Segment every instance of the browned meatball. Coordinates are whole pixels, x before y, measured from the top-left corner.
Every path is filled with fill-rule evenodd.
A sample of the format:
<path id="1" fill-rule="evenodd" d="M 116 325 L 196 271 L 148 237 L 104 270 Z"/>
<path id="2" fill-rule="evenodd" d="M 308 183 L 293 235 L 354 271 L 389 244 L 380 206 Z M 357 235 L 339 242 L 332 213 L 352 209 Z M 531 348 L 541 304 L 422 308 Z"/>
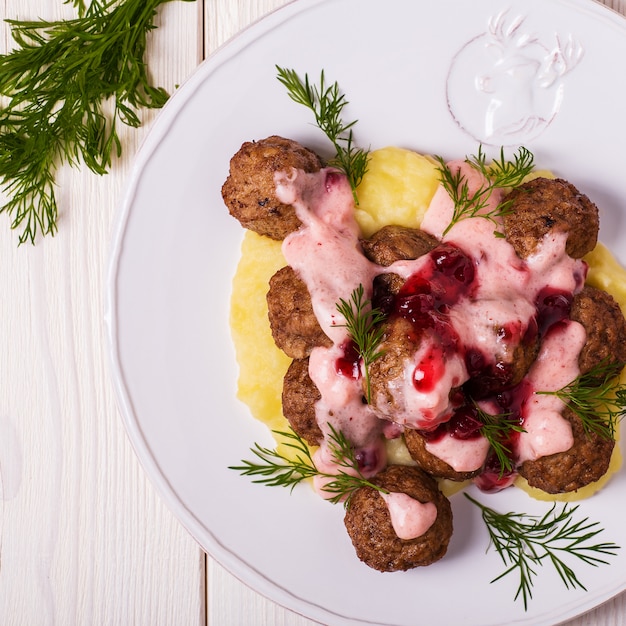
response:
<path id="1" fill-rule="evenodd" d="M 236 154 L 231 158 L 229 175 L 222 188 L 222 197 L 231 214 L 246 228 L 280 241 L 288 234 L 299 228 L 300 222 L 292 206 L 281 203 L 276 196 L 274 178 L 275 172 L 288 171 L 292 168 L 303 170 L 308 173 L 320 170 L 324 166 L 321 157 L 294 141 L 277 136 L 271 136 L 260 141 L 244 143 Z"/>
<path id="2" fill-rule="evenodd" d="M 457 472 L 446 462 L 429 452 L 426 448 L 427 441 L 423 434 L 416 430 L 407 428 L 404 432 L 406 446 L 412 458 L 417 464 L 422 469 L 430 475 L 439 478 L 444 478 L 454 481 L 462 481 L 470 479 L 480 474 L 483 468 L 470 472 Z"/>
<path id="3" fill-rule="evenodd" d="M 392 317 L 385 323 L 385 329 L 383 339 L 379 345 L 381 356 L 372 362 L 368 367 L 371 405 L 383 415 L 392 418 L 400 411 L 404 411 L 405 407 L 397 405 L 398 398 L 394 397 L 394 390 L 397 386 L 401 385 L 405 375 L 404 367 L 406 359 L 410 357 L 418 350 L 420 339 L 414 331 L 410 322 L 400 317 Z M 364 379 L 364 392 L 367 383 Z"/>
<path id="4" fill-rule="evenodd" d="M 471 377 L 464 387 L 468 394 L 475 399 L 482 399 L 503 391 L 519 384 L 534 362 L 539 352 L 540 338 L 536 331 L 536 327 L 531 327 L 519 341 L 501 342 L 499 351 L 492 355 L 484 355 L 479 351 L 467 350 L 466 363 Z M 506 329 L 495 325 L 492 332 L 497 336 L 501 337 L 506 334 Z"/>
<path id="5" fill-rule="evenodd" d="M 272 335 L 277 346 L 293 359 L 301 359 L 309 356 L 313 348 L 317 346 L 329 346 L 333 344 L 322 330 L 313 311 L 310 295 L 305 283 L 301 280 L 290 266 L 286 266 L 274 274 L 269 283 L 269 290 L 267 294 L 268 314 Z"/>
<path id="6" fill-rule="evenodd" d="M 371 261 L 383 267 L 387 267 L 400 260 L 414 260 L 431 251 L 438 244 L 438 240 L 424 231 L 417 229 L 394 225 L 389 225 L 383 227 L 368 239 L 361 242 L 364 254 Z M 372 302 L 373 306 L 387 314 L 393 301 L 393 295 L 397 294 L 405 280 L 395 273 L 380 274 L 374 278 Z"/>
<path id="7" fill-rule="evenodd" d="M 615 442 L 609 438 L 605 438 L 593 432 L 585 432 L 581 419 L 568 408 L 563 411 L 563 417 L 569 421 L 572 427 L 574 442 L 573 446 L 567 451 L 543 457 L 533 461 L 525 461 L 518 470 L 520 475 L 526 478 L 530 486 L 535 487 L 551 494 L 572 492 L 598 480 L 607 472 Z"/>
<path id="8" fill-rule="evenodd" d="M 585 344 L 579 356 L 579 368 L 582 374 L 588 373 L 595 366 L 603 362 L 607 365 L 614 365 L 616 372 L 626 363 L 626 321 L 619 305 L 610 294 L 602 290 L 586 285 L 581 292 L 574 297 L 569 317 L 584 326 L 587 335 Z"/>
<path id="9" fill-rule="evenodd" d="M 315 404 L 321 398 L 321 394 L 309 376 L 309 359 L 294 359 L 286 372 L 283 383 L 282 400 L 283 413 L 289 422 L 294 432 L 304 439 L 311 445 L 318 445 L 323 437 L 322 433 L 316 421 Z"/>
<path id="10" fill-rule="evenodd" d="M 375 477 L 374 482 L 388 491 L 405 493 L 411 497 L 423 503 L 433 502 L 438 510 L 435 522 L 422 536 L 408 540 L 399 538 L 394 531 L 387 505 L 378 491 L 370 487 L 363 487 L 357 490 L 349 501 L 344 520 L 345 525 L 359 559 L 374 569 L 385 572 L 403 570 L 429 565 L 445 556 L 453 529 L 451 504 L 439 490 L 436 482 L 418 468 L 394 465 L 389 467 Z"/>
<path id="11" fill-rule="evenodd" d="M 383 227 L 368 239 L 361 242 L 364 253 L 368 259 L 381 266 L 388 266 L 399 260 L 413 260 L 418 258 L 434 249 L 439 242 L 436 238 L 422 230 L 394 225 L 389 225 Z"/>
<path id="12" fill-rule="evenodd" d="M 599 228 L 598 208 L 588 197 L 580 192 L 570 183 L 561 179 L 536 178 L 515 188 L 506 198 L 511 204 L 507 213 L 504 217 L 504 227 L 506 237 L 521 258 L 526 258 L 533 253 L 541 240 L 550 232 L 561 232 L 568 233 L 566 253 L 573 258 L 581 258 L 595 247 Z"/>
<path id="13" fill-rule="evenodd" d="M 403 278 L 399 275 L 394 273 L 381 274 L 374 277 L 372 285 L 372 306 L 379 310 L 383 315 L 387 316 L 392 312 L 394 303 L 394 297 L 398 294 L 405 282 Z"/>

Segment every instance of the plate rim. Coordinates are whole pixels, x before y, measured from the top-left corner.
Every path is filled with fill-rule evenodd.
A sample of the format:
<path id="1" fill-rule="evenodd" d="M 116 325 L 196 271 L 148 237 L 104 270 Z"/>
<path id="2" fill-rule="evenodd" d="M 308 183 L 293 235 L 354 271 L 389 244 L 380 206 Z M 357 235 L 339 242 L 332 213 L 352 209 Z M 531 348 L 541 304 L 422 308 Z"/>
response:
<path id="1" fill-rule="evenodd" d="M 118 319 L 117 283 L 126 235 L 126 228 L 144 169 L 167 136 L 178 115 L 212 73 L 243 49 L 282 23 L 313 6 L 327 4 L 333 0 L 290 0 L 288 3 L 271 11 L 250 24 L 223 43 L 193 70 L 159 112 L 133 159 L 132 169 L 126 182 L 123 197 L 113 223 L 105 283 L 104 320 L 109 371 L 120 416 L 132 447 L 146 474 L 171 512 L 202 549 L 206 551 L 234 576 L 256 592 L 295 613 L 312 620 L 339 619 L 341 624 L 377 624 L 381 623 L 351 618 L 305 600 L 270 579 L 224 545 L 188 508 L 162 472 L 139 425 L 124 372 L 117 335 Z M 573 9 L 598 11 L 611 22 L 620 21 L 626 30 L 626 16 L 616 10 L 595 0 L 550 0 L 554 3 Z M 559 614 L 559 619 L 569 620 L 599 607 L 626 589 L 626 577 L 622 584 L 616 585 L 614 589 L 598 594 L 600 601 L 590 608 L 578 609 L 567 615 Z M 304 604 L 313 611 L 305 613 L 294 602 Z M 521 621 L 514 620 L 510 623 L 528 624 L 527 619 L 523 615 Z M 208 546 L 201 538 L 211 538 Z M 584 597 L 579 604 L 587 605 Z"/>

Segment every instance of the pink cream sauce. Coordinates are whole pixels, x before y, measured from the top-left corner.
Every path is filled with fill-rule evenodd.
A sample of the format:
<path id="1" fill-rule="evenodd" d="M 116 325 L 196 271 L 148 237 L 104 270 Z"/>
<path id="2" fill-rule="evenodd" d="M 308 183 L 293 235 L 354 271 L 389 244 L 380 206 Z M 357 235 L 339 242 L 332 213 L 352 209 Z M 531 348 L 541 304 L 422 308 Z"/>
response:
<path id="1" fill-rule="evenodd" d="M 436 521 L 437 513 L 436 505 L 431 502 L 423 503 L 415 499 L 404 493 L 399 493 L 395 492 L 385 493 L 380 492 L 380 495 L 387 505 L 390 515 L 392 526 L 396 534 L 400 539 L 409 540 L 422 536 L 432 525 Z"/>
<path id="2" fill-rule="evenodd" d="M 510 441 L 514 463 L 567 450 L 572 444 L 571 427 L 560 415 L 563 405 L 557 398 L 533 392 L 557 390 L 578 376 L 577 358 L 586 336 L 583 328 L 567 319 L 572 296 L 583 287 L 587 269 L 584 262 L 571 259 L 565 252 L 565 235 L 548 236 L 529 259 L 521 260 L 506 239 L 494 236 L 494 230 L 503 231 L 501 222 L 482 218 L 462 219 L 443 235 L 452 218 L 453 202 L 441 186 L 435 194 L 421 227 L 442 241 L 434 251 L 414 261 L 399 261 L 386 268 L 371 262 L 362 254 L 351 189 L 345 176 L 330 167 L 311 174 L 295 170 L 275 174 L 276 194 L 282 202 L 293 205 L 303 226 L 285 238 L 282 249 L 287 262 L 307 285 L 317 320 L 334 345 L 314 348 L 309 361 L 309 374 L 322 395 L 314 410 L 324 439 L 314 458 L 319 471 L 332 474 L 340 470 L 329 448 L 331 427 L 342 432 L 353 445 L 361 473 L 369 478 L 386 467 L 385 437 L 399 436 L 404 428 L 415 428 L 427 435 L 427 449 L 460 472 L 486 468 L 476 482 L 486 492 L 510 485 L 516 474 L 502 476 L 489 457 L 489 446 L 459 389 L 480 380 L 481 375 L 497 375 L 496 358 L 509 354 L 521 342 L 534 339 L 539 332 L 543 338 L 540 356 L 520 385 L 511 391 L 480 401 L 488 412 L 515 414 L 526 431 Z M 363 401 L 362 369 L 336 306 L 340 299 L 348 300 L 353 290 L 362 284 L 366 300 L 373 298 L 372 279 L 381 273 L 396 273 L 407 281 L 392 305 L 389 315 L 399 315 L 410 321 L 420 338 L 420 348 L 404 362 L 404 375 L 389 385 L 394 399 L 394 412 L 386 415 L 381 401 L 368 405 Z M 484 183 L 480 174 L 463 162 L 451 162 L 450 169 L 461 168 L 472 189 Z M 407 506 L 407 512 L 419 508 L 394 495 L 390 510 Z M 494 209 L 501 199 L 501 191 L 494 190 L 485 211 Z M 399 525 L 422 524 L 407 519 Z M 324 495 L 322 481 L 316 487 Z"/>

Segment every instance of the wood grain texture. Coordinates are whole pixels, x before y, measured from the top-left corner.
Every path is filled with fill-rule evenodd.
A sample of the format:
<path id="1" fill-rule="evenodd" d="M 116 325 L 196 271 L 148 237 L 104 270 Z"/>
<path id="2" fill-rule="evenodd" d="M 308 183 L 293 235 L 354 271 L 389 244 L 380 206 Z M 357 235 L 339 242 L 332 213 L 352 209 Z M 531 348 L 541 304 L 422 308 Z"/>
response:
<path id="1" fill-rule="evenodd" d="M 61 168 L 58 178 L 58 199 L 61 210 L 57 237 L 17 248 L 17 235 L 9 230 L 7 216 L 0 216 L 0 290 L 2 298 L 0 329 L 0 442 L 0 539 L 0 623 L 8 625 L 137 624 L 204 624 L 205 555 L 164 506 L 146 478 L 127 439 L 115 404 L 105 350 L 103 317 L 105 285 L 111 227 L 136 152 L 157 112 L 146 112 L 144 127 L 138 131 L 123 129 L 124 156 L 114 164 L 109 175 L 101 178 L 82 169 Z M 159 28 L 150 39 L 149 59 L 155 81 L 172 90 L 198 63 L 199 12 L 194 4 L 172 3 L 159 12 Z M 72 7 L 52 0 L 14 0 L 1 3 L 2 17 L 57 19 L 73 15 Z M 4 25 L 0 43 L 4 52 L 12 46 Z"/>

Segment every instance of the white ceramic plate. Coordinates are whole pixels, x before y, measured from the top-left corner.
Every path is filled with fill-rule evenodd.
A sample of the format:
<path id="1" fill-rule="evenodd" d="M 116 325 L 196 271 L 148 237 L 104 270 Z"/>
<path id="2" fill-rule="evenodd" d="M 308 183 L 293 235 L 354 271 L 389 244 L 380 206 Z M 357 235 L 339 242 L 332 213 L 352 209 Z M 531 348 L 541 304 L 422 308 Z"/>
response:
<path id="1" fill-rule="evenodd" d="M 539 573 L 528 610 L 512 599 L 518 582 L 512 577 L 490 584 L 503 567 L 494 551 L 486 553 L 488 538 L 477 511 L 464 497 L 453 497 L 455 532 L 447 557 L 433 566 L 405 573 L 379 574 L 358 562 L 342 525 L 342 508 L 325 503 L 304 486 L 294 492 L 255 485 L 226 467 L 247 457 L 254 442 L 272 445 L 268 431 L 235 399 L 236 366 L 228 328 L 229 287 L 238 258 L 242 229 L 227 213 L 220 194 L 230 158 L 243 141 L 281 133 L 321 151 L 327 145 L 305 109 L 293 103 L 275 77 L 275 64 L 338 81 L 351 102 L 345 118 L 358 118 L 356 141 L 375 148 L 393 144 L 450 157 L 475 153 L 478 144 L 527 144 L 540 164 L 573 181 L 601 207 L 601 238 L 626 262 L 626 154 L 624 150 L 626 73 L 616 61 L 626 58 L 626 21 L 590 0 L 438 0 L 301 0 L 279 10 L 239 35 L 206 62 L 168 103 L 141 151 L 115 235 L 107 315 L 114 375 L 125 423 L 140 460 L 170 506 L 200 544 L 247 584 L 286 607 L 327 624 L 437 625 L 550 624 L 583 613 L 626 588 L 626 474 L 622 471 L 601 494 L 581 504 L 579 512 L 604 526 L 602 538 L 624 547 L 608 567 L 575 566 L 588 591 L 566 589 L 549 567 Z M 483 500 L 501 511 L 545 512 L 546 506 L 513 489 Z"/>

